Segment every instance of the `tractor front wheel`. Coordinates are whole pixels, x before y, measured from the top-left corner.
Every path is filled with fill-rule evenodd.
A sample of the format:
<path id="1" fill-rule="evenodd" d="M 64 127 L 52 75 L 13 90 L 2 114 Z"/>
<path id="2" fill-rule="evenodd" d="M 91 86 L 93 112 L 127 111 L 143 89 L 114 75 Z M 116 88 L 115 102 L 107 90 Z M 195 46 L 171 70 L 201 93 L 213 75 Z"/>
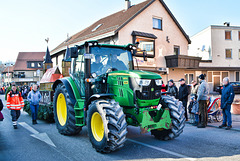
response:
<path id="1" fill-rule="evenodd" d="M 108 153 L 112 151 L 114 151 L 120 148 L 124 145 L 124 143 L 126 140 L 127 129 L 127 125 L 124 114 L 121 107 L 120 107 L 118 103 L 113 100 L 109 99 L 110 100 L 106 100 L 100 99 L 102 100 L 96 100 L 92 102 L 89 106 L 89 108 L 87 114 L 87 123 L 89 139 L 96 151 L 103 153 Z"/>
<path id="2" fill-rule="evenodd" d="M 179 101 L 173 97 L 163 95 L 161 99 L 161 104 L 168 107 L 170 111 L 170 116 L 172 120 L 172 128 L 167 130 L 165 129 L 160 129 L 152 130 L 151 133 L 153 135 L 158 139 L 163 140 L 171 140 L 177 137 L 183 132 L 183 128 L 185 127 L 185 120 L 186 120 L 184 115 L 185 111 L 183 105 L 182 107 L 182 102 Z"/>
<path id="3" fill-rule="evenodd" d="M 81 131 L 82 127 L 76 126 L 75 123 L 75 115 L 74 106 L 70 98 L 66 88 L 64 84 L 59 84 L 56 88 L 55 90 L 53 102 L 54 116 L 57 128 L 59 132 L 60 133 L 64 135 L 73 135 L 77 134 Z"/>

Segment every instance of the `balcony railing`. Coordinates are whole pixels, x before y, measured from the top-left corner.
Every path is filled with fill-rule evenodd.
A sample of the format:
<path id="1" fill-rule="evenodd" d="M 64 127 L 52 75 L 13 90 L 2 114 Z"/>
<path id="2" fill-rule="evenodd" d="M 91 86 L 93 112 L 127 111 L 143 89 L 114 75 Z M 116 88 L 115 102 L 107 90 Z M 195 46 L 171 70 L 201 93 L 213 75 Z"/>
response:
<path id="1" fill-rule="evenodd" d="M 170 68 L 187 68 L 185 69 L 199 68 L 199 64 L 201 60 L 201 59 L 202 58 L 198 57 L 183 55 L 168 55 L 170 56 L 165 56 L 166 64 L 167 67 Z"/>

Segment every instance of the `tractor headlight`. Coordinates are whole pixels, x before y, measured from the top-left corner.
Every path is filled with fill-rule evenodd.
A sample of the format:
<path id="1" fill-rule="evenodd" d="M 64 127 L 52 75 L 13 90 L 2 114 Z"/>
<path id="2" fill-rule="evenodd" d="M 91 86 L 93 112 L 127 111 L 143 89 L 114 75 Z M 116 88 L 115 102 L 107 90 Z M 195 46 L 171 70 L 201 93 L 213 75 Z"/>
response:
<path id="1" fill-rule="evenodd" d="M 156 79 L 155 82 L 157 86 L 163 85 L 162 84 L 162 80 L 160 79 Z"/>
<path id="2" fill-rule="evenodd" d="M 149 86 L 151 82 L 151 80 L 147 79 L 143 79 L 137 78 L 135 79 L 138 85 L 141 86 Z"/>

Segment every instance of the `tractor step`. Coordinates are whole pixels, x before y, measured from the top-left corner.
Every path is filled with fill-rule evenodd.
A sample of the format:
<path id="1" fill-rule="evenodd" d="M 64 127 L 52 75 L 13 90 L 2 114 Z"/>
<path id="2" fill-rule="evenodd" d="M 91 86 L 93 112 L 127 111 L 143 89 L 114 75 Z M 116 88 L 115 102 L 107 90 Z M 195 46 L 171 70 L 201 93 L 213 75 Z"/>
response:
<path id="1" fill-rule="evenodd" d="M 79 126 L 85 126 L 84 113 L 84 100 L 82 99 L 77 99 L 77 101 L 74 107 L 75 115 L 76 124 L 74 125 Z"/>

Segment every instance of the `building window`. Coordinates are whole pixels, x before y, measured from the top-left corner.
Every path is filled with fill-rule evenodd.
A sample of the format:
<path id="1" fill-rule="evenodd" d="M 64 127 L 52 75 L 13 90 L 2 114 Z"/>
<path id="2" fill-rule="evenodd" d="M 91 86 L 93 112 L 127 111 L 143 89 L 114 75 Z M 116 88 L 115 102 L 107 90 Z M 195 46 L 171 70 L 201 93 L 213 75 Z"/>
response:
<path id="1" fill-rule="evenodd" d="M 35 67 L 35 63 L 31 63 L 31 67 L 34 68 Z"/>
<path id="2" fill-rule="evenodd" d="M 137 51 L 136 55 L 139 56 L 143 56 L 143 51 L 145 51 L 146 52 L 148 57 L 154 57 L 155 51 L 155 46 L 154 44 L 155 40 L 150 38 L 145 38 L 136 36 L 138 37 L 136 37 L 136 41 L 138 44 L 139 42 Z"/>
<path id="3" fill-rule="evenodd" d="M 225 40 L 231 40 L 232 39 L 231 36 L 231 31 L 225 31 Z"/>
<path id="4" fill-rule="evenodd" d="M 56 56 L 56 65 L 58 65 L 58 56 Z"/>
<path id="5" fill-rule="evenodd" d="M 207 74 L 208 82 L 212 82 L 212 72 L 208 72 L 208 74 L 207 72 L 208 76 Z"/>
<path id="6" fill-rule="evenodd" d="M 240 59 L 240 50 L 239 48 L 238 58 Z"/>
<path id="7" fill-rule="evenodd" d="M 240 72 L 236 72 L 236 81 L 239 82 L 240 80 Z"/>
<path id="8" fill-rule="evenodd" d="M 228 77 L 228 72 L 222 72 L 222 79 L 226 77 Z"/>
<path id="9" fill-rule="evenodd" d="M 191 84 L 191 83 L 194 79 L 194 75 L 192 74 L 185 74 L 185 80 L 186 84 Z"/>
<path id="10" fill-rule="evenodd" d="M 226 49 L 225 53 L 226 55 L 226 59 L 232 59 L 232 49 Z"/>
<path id="11" fill-rule="evenodd" d="M 180 55 L 180 46 L 174 46 L 174 55 Z"/>
<path id="12" fill-rule="evenodd" d="M 41 68 L 42 67 L 42 63 L 38 62 L 40 63 L 36 63 L 38 64 L 38 68 Z"/>
<path id="13" fill-rule="evenodd" d="M 153 27 L 154 29 L 158 29 L 162 30 L 162 19 L 157 18 L 153 18 Z"/>

